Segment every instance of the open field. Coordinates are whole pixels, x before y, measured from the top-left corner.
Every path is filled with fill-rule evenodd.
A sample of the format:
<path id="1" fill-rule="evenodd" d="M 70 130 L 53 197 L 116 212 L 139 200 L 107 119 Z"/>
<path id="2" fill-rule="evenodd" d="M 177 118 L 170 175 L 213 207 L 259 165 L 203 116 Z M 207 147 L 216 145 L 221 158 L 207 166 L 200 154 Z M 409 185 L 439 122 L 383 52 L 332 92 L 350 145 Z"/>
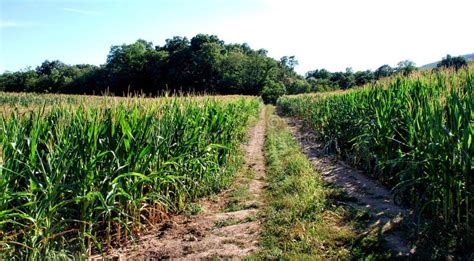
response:
<path id="1" fill-rule="evenodd" d="M 385 259 L 410 257 L 424 259 L 450 257 L 468 258 L 472 254 L 474 206 L 473 201 L 473 73 L 472 69 L 456 71 L 421 71 L 411 75 L 387 78 L 362 88 L 344 91 L 280 97 L 277 106 L 263 106 L 260 98 L 248 96 L 163 97 L 159 98 L 0 93 L 0 257 L 7 260 L 74 259 L 127 257 L 148 258 L 196 258 L 303 259 L 325 258 L 330 259 Z"/>

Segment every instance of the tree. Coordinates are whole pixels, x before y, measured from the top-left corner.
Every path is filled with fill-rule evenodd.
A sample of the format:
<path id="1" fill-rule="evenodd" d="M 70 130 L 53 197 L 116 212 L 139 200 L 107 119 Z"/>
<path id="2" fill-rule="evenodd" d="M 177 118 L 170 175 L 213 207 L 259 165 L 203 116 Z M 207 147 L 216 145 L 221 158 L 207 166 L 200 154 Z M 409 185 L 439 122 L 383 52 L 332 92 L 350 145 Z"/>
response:
<path id="1" fill-rule="evenodd" d="M 365 70 L 367 71 L 359 71 L 354 74 L 355 84 L 355 85 L 360 86 L 364 85 L 373 81 L 375 77 L 373 72 L 369 70 Z"/>
<path id="2" fill-rule="evenodd" d="M 268 81 L 264 87 L 261 92 L 261 96 L 265 104 L 276 104 L 278 98 L 285 94 L 286 92 L 285 86 L 281 83 L 272 81 Z"/>
<path id="3" fill-rule="evenodd" d="M 333 73 L 330 80 L 336 84 L 342 89 L 347 89 L 353 87 L 355 84 L 355 80 L 352 68 L 346 68 L 346 72 L 339 72 Z"/>
<path id="4" fill-rule="evenodd" d="M 97 90 L 99 90 L 103 83 L 103 79 L 99 78 L 99 73 L 100 68 L 96 66 L 87 64 L 76 65 L 70 66 L 66 69 L 65 73 L 69 79 L 67 84 L 61 87 L 58 91 L 62 93 L 69 93 L 73 94 L 76 93 L 82 94 L 93 93 Z"/>
<path id="5" fill-rule="evenodd" d="M 386 77 L 388 77 L 394 74 L 394 69 L 388 65 L 386 64 L 378 68 L 374 73 L 374 75 L 377 80 Z"/>
<path id="6" fill-rule="evenodd" d="M 243 84 L 244 85 L 242 91 L 243 94 L 252 95 L 258 95 L 262 90 L 265 85 L 269 81 L 278 81 L 277 78 L 278 63 L 273 59 L 266 56 L 266 51 L 261 49 L 248 56 L 244 63 Z"/>
<path id="7" fill-rule="evenodd" d="M 42 92 L 57 93 L 62 91 L 66 85 L 70 84 L 73 80 L 72 78 L 70 66 L 67 65 L 58 60 L 52 61 L 45 60 L 42 65 L 37 67 L 36 70 L 38 77 L 35 88 L 34 87 L 35 91 Z"/>
<path id="8" fill-rule="evenodd" d="M 397 65 L 396 71 L 397 73 L 401 73 L 402 75 L 407 76 L 413 72 L 417 69 L 415 64 L 413 61 L 407 60 L 403 60 L 405 61 L 400 61 Z"/>
<path id="9" fill-rule="evenodd" d="M 47 60 L 45 60 L 41 65 L 36 68 L 37 73 L 41 75 L 49 75 L 55 70 L 61 70 L 65 68 L 66 66 L 65 64 L 58 60 L 51 61 Z"/>
<path id="10" fill-rule="evenodd" d="M 8 92 L 34 92 L 38 90 L 36 88 L 38 79 L 38 75 L 36 71 L 28 68 L 23 71 L 15 72 L 7 72 L 1 75 L 0 76 L 0 90 Z"/>
<path id="11" fill-rule="evenodd" d="M 306 93 L 311 91 L 311 86 L 306 80 L 302 79 L 295 79 L 297 80 L 293 80 L 290 84 L 286 86 L 287 93 L 289 94 L 293 94 Z"/>
<path id="12" fill-rule="evenodd" d="M 236 47 L 226 48 L 225 54 L 223 54 L 218 65 L 220 78 L 219 85 L 220 90 L 218 91 L 221 93 L 229 93 L 233 94 L 242 93 L 243 87 L 244 86 L 245 68 L 246 61 L 248 58 L 240 47 L 241 46 L 234 46 Z"/>
<path id="13" fill-rule="evenodd" d="M 189 40 L 185 37 L 174 36 L 173 38 L 165 40 L 165 45 L 162 47 L 156 47 L 156 50 L 159 51 L 161 50 L 166 51 L 171 54 L 182 50 L 188 48 L 190 44 Z"/>
<path id="14" fill-rule="evenodd" d="M 307 81 L 311 87 L 311 91 L 319 92 L 322 91 L 329 91 L 339 89 L 346 89 L 351 88 L 355 86 L 361 86 L 370 82 L 374 80 L 375 77 L 373 72 L 369 70 L 363 71 L 353 72 L 352 68 L 348 67 L 344 72 L 335 72 L 333 73 L 325 69 L 320 69 L 307 72 L 305 76 Z"/>
<path id="15" fill-rule="evenodd" d="M 294 67 L 298 65 L 298 61 L 296 60 L 295 56 L 282 56 L 284 57 L 280 58 L 280 66 L 281 64 L 284 68 L 285 67 L 290 70 L 294 70 Z"/>
<path id="16" fill-rule="evenodd" d="M 467 60 L 462 56 L 453 57 L 449 54 L 444 58 L 437 64 L 437 68 L 443 68 L 441 67 L 448 68 L 454 68 L 457 70 L 461 69 L 459 68 L 466 67 L 467 65 Z"/>
<path id="17" fill-rule="evenodd" d="M 339 89 L 339 86 L 333 82 L 329 79 L 318 79 L 311 77 L 307 79 L 308 84 L 310 84 L 310 91 L 313 92 L 320 92 L 331 91 Z"/>
<path id="18" fill-rule="evenodd" d="M 224 42 L 219 39 L 216 35 L 200 34 L 199 34 L 192 38 L 190 43 L 192 52 L 193 51 L 196 51 L 202 49 L 202 46 L 206 44 L 213 43 L 221 47 L 224 45 Z"/>
<path id="19" fill-rule="evenodd" d="M 191 43 L 190 71 L 191 75 L 192 85 L 196 91 L 202 91 L 206 90 L 216 93 L 220 76 L 219 64 L 221 59 L 221 53 L 223 50 L 223 43 L 216 35 L 208 35 L 200 34 L 192 38 Z"/>
<path id="20" fill-rule="evenodd" d="M 107 57 L 105 64 L 100 66 L 82 65 L 67 65 L 59 61 L 45 61 L 34 70 L 14 73 L 7 73 L 0 75 L 0 89 L 10 91 L 27 91 L 90 94 L 94 93 L 98 94 L 108 91 L 118 95 L 140 92 L 153 95 L 159 94 L 162 90 L 191 92 L 196 91 L 205 91 L 222 94 L 233 93 L 255 95 L 259 95 L 268 83 L 282 84 L 295 93 L 306 92 L 311 86 L 293 70 L 297 63 L 295 56 L 284 56 L 279 61 L 267 56 L 267 51 L 263 49 L 254 50 L 247 44 L 226 44 L 215 35 L 199 34 L 189 40 L 185 37 L 176 36 L 166 40 L 164 46 L 153 46 L 153 43 L 140 39 L 133 43 L 112 46 Z"/>
<path id="21" fill-rule="evenodd" d="M 311 78 L 318 79 L 330 79 L 332 75 L 332 73 L 325 69 L 319 69 L 321 70 L 316 70 L 307 72 L 305 78 L 307 79 L 313 77 Z"/>
<path id="22" fill-rule="evenodd" d="M 110 91 L 119 94 L 126 93 L 130 90 L 139 90 L 150 84 L 150 80 L 145 73 L 147 70 L 147 62 L 146 58 L 149 57 L 150 53 L 156 52 L 151 43 L 140 39 L 134 43 L 129 45 L 125 44 L 118 46 L 112 46 L 107 57 L 106 65 L 106 69 L 108 73 L 108 80 Z"/>
<path id="23" fill-rule="evenodd" d="M 167 90 L 168 85 L 168 81 L 166 77 L 167 73 L 167 66 L 169 62 L 169 53 L 160 49 L 159 51 L 150 51 L 145 54 L 146 65 L 143 74 L 148 80 L 146 85 L 142 86 L 142 90 L 145 94 L 154 95 L 158 94 L 161 90 Z"/>

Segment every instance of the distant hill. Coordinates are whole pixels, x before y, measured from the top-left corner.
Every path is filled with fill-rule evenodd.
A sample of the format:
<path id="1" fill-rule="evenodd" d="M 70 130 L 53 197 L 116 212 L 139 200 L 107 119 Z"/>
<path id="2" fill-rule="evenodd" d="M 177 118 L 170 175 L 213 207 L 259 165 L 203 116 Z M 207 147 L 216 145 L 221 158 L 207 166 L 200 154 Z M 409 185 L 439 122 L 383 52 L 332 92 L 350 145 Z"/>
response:
<path id="1" fill-rule="evenodd" d="M 420 66 L 420 68 L 425 69 L 429 69 L 436 68 L 437 64 L 441 61 L 437 61 L 432 63 L 431 63 L 423 65 L 424 66 Z M 471 54 L 461 55 L 462 56 L 467 60 L 474 60 L 474 53 Z"/>

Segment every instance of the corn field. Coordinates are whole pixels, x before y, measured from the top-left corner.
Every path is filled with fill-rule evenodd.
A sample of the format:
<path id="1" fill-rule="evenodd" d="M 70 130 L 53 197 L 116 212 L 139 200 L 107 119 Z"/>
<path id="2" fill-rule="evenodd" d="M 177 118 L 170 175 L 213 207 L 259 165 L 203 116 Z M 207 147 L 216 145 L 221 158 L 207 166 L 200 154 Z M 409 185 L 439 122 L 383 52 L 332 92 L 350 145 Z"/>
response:
<path id="1" fill-rule="evenodd" d="M 8 260 L 78 258 L 83 259 L 93 253 L 107 250 L 115 244 L 132 239 L 146 225 L 161 221 L 170 213 L 182 211 L 191 200 L 215 192 L 229 184 L 233 175 L 239 167 L 239 145 L 245 137 L 245 131 L 250 118 L 257 116 L 261 103 L 260 99 L 248 97 L 214 98 L 166 98 L 154 99 L 132 98 L 91 98 L 83 99 L 78 96 L 59 96 L 47 95 L 43 104 L 35 97 L 0 93 L 0 105 L 3 110 L 0 126 L 0 258 Z"/>
<path id="2" fill-rule="evenodd" d="M 473 143 L 474 123 L 474 76 L 472 68 L 456 71 L 443 71 L 423 72 L 410 77 L 397 77 L 385 82 L 376 83 L 364 88 L 343 92 L 314 95 L 286 96 L 281 98 L 278 103 L 285 113 L 302 119 L 304 126 L 314 131 L 316 137 L 325 147 L 327 152 L 335 153 L 357 166 L 393 189 L 397 198 L 424 214 L 439 220 L 443 223 L 454 225 L 456 231 L 463 240 L 463 244 L 472 244 L 474 219 L 474 147 Z"/>

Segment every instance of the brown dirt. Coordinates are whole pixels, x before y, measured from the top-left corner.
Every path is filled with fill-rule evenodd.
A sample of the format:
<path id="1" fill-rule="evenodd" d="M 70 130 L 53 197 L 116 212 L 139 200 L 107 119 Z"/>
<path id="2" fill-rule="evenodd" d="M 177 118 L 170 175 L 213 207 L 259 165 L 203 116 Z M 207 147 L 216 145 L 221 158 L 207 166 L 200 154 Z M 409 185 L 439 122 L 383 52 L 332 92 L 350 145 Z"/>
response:
<path id="1" fill-rule="evenodd" d="M 312 133 L 302 129 L 302 122 L 293 118 L 286 118 L 290 127 L 308 158 L 313 162 L 315 167 L 321 174 L 324 181 L 334 185 L 343 191 L 348 197 L 340 202 L 353 208 L 359 210 L 365 210 L 371 215 L 368 233 L 372 232 L 384 239 L 385 245 L 399 256 L 407 256 L 413 254 L 416 250 L 411 248 L 406 241 L 400 224 L 404 218 L 409 218 L 413 215 L 412 211 L 408 209 L 395 204 L 392 194 L 383 185 L 344 163 L 333 156 L 329 156 L 323 153 L 323 145 L 317 142 Z"/>
<path id="2" fill-rule="evenodd" d="M 265 138 L 265 107 L 261 112 L 259 122 L 248 131 L 248 143 L 242 146 L 245 153 L 245 165 L 231 188 L 213 197 L 206 198 L 198 202 L 203 208 L 202 212 L 194 216 L 178 215 L 170 218 L 170 220 L 162 224 L 157 228 L 153 228 L 136 242 L 123 246 L 119 249 L 114 249 L 106 254 L 107 260 L 126 260 L 197 259 L 205 259 L 222 258 L 231 260 L 254 253 L 257 249 L 261 231 L 261 223 L 258 217 L 258 213 L 262 204 L 261 195 L 265 185 L 265 162 L 263 152 L 263 146 Z M 246 197 L 239 198 L 238 204 L 241 210 L 230 212 L 224 210 L 231 200 L 232 194 L 236 186 L 246 186 Z M 249 171 L 253 173 L 251 179 L 245 176 Z M 104 258 L 97 256 L 91 260 L 101 260 Z"/>

